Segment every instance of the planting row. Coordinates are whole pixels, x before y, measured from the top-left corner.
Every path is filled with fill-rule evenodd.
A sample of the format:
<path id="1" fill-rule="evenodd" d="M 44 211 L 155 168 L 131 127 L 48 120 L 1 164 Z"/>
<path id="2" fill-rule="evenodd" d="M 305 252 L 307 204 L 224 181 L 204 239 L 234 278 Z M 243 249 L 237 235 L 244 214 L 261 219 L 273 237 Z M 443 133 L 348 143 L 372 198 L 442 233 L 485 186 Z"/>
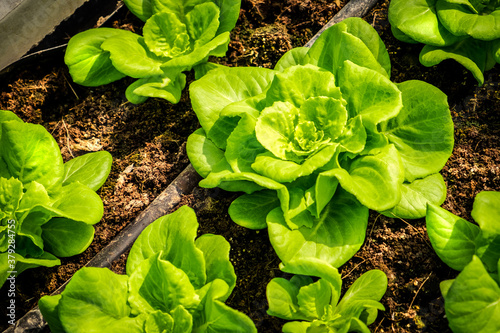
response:
<path id="1" fill-rule="evenodd" d="M 237 198 L 228 209 L 232 220 L 245 228 L 267 229 L 271 243 L 281 261 L 280 270 L 294 275 L 291 279 L 275 278 L 267 284 L 268 314 L 289 320 L 282 332 L 369 331 L 368 326 L 376 320 L 387 285 L 387 276 L 376 269 L 363 274 L 340 299 L 342 281 L 337 269 L 353 257 L 365 240 L 369 209 L 391 217 L 410 219 L 426 217 L 429 237 L 440 259 L 461 273 L 454 279 L 441 284 L 449 326 L 454 332 L 499 331 L 500 321 L 491 320 L 500 309 L 499 264 L 500 260 L 499 192 L 484 192 L 477 196 L 472 214 L 479 227 L 439 208 L 446 196 L 446 186 L 440 172 L 453 151 L 453 126 L 446 95 L 437 88 L 420 80 L 392 83 L 390 56 L 376 31 L 365 20 L 349 18 L 326 30 L 310 48 L 294 48 L 283 56 L 274 68 L 232 68 L 207 62 L 209 56 L 224 56 L 239 12 L 239 1 L 199 1 L 193 4 L 170 0 L 124 1 L 131 11 L 145 22 L 143 36 L 115 29 L 101 28 L 84 32 L 70 40 L 65 59 L 75 82 L 90 86 L 105 84 L 128 75 L 137 79 L 126 91 L 127 98 L 135 104 L 156 96 L 176 104 L 186 83 L 184 71 L 195 68 L 196 80 L 189 87 L 191 102 L 201 127 L 188 138 L 187 152 L 194 169 L 204 178 L 199 186 L 246 193 Z M 75 275 L 61 295 L 43 297 L 38 304 L 53 332 L 85 332 L 102 327 L 135 331 L 251 332 L 256 330 L 249 317 L 225 305 L 237 279 L 229 259 L 229 244 L 219 235 L 196 236 L 197 222 L 193 211 L 183 206 L 176 212 L 159 219 L 141 233 L 130 252 L 125 275 L 117 275 L 104 268 L 84 268 Z M 84 252 L 94 237 L 94 225 L 102 218 L 102 203 L 95 191 L 104 183 L 111 166 L 111 156 L 105 152 L 87 154 L 63 164 L 55 139 L 41 126 L 24 123 L 11 112 L 0 112 L 0 169 L 1 199 L 0 277 L 2 282 L 30 267 L 60 265 L 59 258 Z M 434 4 L 440 13 L 440 6 L 470 7 L 487 17 L 500 13 L 496 1 L 486 5 L 448 0 Z M 398 1 L 392 1 L 389 14 L 398 38 L 405 34 L 418 40 L 395 21 L 406 22 Z M 498 36 L 489 39 L 484 54 L 488 65 L 479 68 L 481 73 L 500 60 Z M 465 66 L 482 82 L 468 61 Z M 461 43 L 478 37 L 459 37 Z"/>

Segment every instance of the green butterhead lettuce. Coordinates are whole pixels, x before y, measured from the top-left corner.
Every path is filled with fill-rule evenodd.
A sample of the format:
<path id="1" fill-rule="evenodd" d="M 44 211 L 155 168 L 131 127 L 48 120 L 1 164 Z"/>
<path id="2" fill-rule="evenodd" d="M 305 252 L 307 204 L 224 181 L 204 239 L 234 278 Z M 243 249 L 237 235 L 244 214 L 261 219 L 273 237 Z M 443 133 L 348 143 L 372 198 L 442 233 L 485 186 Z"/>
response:
<path id="1" fill-rule="evenodd" d="M 496 0 L 392 0 L 389 9 L 389 19 L 394 36 L 404 42 L 425 44 L 420 54 L 420 62 L 424 65 L 429 67 L 437 64 L 446 59 L 453 59 L 470 71 L 480 84 L 484 84 L 484 72 L 490 70 L 499 60 L 495 55 L 498 51 L 500 36 L 500 2 Z"/>
<path id="2" fill-rule="evenodd" d="M 40 125 L 25 123 L 11 112 L 0 110 L 0 196 L 0 257 L 2 261 L 0 268 L 0 283 L 3 284 L 12 270 L 18 274 L 26 269 L 41 266 L 53 266 L 61 264 L 57 257 L 69 257 L 83 252 L 92 242 L 94 234 L 93 224 L 99 222 L 103 214 L 103 205 L 99 196 L 95 193 L 104 183 L 110 171 L 112 160 L 111 155 L 105 151 L 85 154 L 64 163 L 58 145 L 52 136 Z"/>
<path id="3" fill-rule="evenodd" d="M 236 283 L 236 278 L 233 267 L 229 260 L 229 243 L 221 236 L 206 234 L 196 238 L 198 225 L 194 211 L 187 206 L 183 206 L 173 213 L 160 218 L 144 229 L 132 247 L 126 265 L 126 275 L 118 275 L 105 268 L 87 267 L 77 271 L 61 295 L 42 297 L 39 302 L 40 309 L 52 332 L 106 332 L 111 331 L 144 332 L 239 332 L 243 333 L 256 332 L 255 326 L 247 316 L 225 305 L 224 301 L 228 298 Z"/>
<path id="4" fill-rule="evenodd" d="M 481 259 L 487 270 L 493 273 L 498 269 L 497 263 L 500 258 L 500 192 L 484 191 L 478 194 L 475 199 L 473 208 L 472 215 L 478 225 L 466 221 L 443 209 L 432 204 L 428 206 L 426 220 L 429 237 L 432 245 L 438 255 L 447 265 L 456 270 L 461 271 L 471 260 L 474 255 Z"/>
<path id="5" fill-rule="evenodd" d="M 85 86 L 97 86 L 112 82 L 126 76 L 138 79 L 126 89 L 127 99 L 135 104 L 143 102 L 149 97 L 156 97 L 165 99 L 173 103 L 177 103 L 186 84 L 186 78 L 184 72 L 206 62 L 209 56 L 225 56 L 229 42 L 229 33 L 235 25 L 238 17 L 240 4 L 240 0 L 203 0 L 195 1 L 173 0 L 130 0 L 124 2 L 134 14 L 144 21 L 143 36 L 124 30 L 105 28 L 91 29 L 75 35 L 68 44 L 65 60 L 74 81 Z"/>
<path id="6" fill-rule="evenodd" d="M 427 201 L 440 205 L 444 200 L 446 189 L 438 173 L 450 156 L 453 146 L 453 127 L 446 97 L 438 88 L 420 81 L 411 81 L 395 84 L 389 80 L 390 63 L 387 51 L 374 29 L 361 19 L 348 19 L 325 31 L 312 47 L 295 49 L 284 55 L 274 70 L 259 68 L 214 68 L 190 86 L 190 98 L 202 127 L 188 138 L 187 151 L 192 165 L 204 178 L 199 185 L 246 193 L 232 203 L 228 211 L 235 222 L 253 229 L 269 227 L 270 239 L 285 267 L 294 267 L 295 263 L 321 257 L 321 262 L 338 267 L 350 258 L 364 242 L 368 208 L 403 218 L 418 218 L 424 216 Z M 437 185 L 437 189 L 429 190 L 426 185 Z"/>
<path id="7" fill-rule="evenodd" d="M 460 272 L 455 280 L 449 280 L 441 282 L 441 290 L 445 300 L 445 309 L 450 328 L 455 332 L 497 332 L 500 328 L 500 323 L 497 319 L 500 312 L 500 282 L 499 278 L 500 254 L 500 192 L 484 191 L 476 195 L 473 206 L 472 215 L 478 225 L 469 222 L 437 206 L 429 205 L 426 219 L 429 238 L 434 249 L 440 258 L 450 267 Z"/>
<path id="8" fill-rule="evenodd" d="M 383 296 L 387 287 L 387 277 L 382 271 L 373 270 L 364 274 L 353 283 L 340 301 L 341 289 L 341 279 L 337 272 L 339 284 L 332 284 L 322 277 L 314 283 L 310 276 L 295 275 L 289 280 L 282 278 L 275 278 L 268 284 L 266 293 L 269 305 L 268 314 L 274 316 L 291 321 L 286 323 L 283 327 L 283 331 L 292 333 L 301 332 L 369 332 L 368 325 L 372 324 L 377 317 L 378 310 L 384 310 L 384 306 L 379 301 Z"/>

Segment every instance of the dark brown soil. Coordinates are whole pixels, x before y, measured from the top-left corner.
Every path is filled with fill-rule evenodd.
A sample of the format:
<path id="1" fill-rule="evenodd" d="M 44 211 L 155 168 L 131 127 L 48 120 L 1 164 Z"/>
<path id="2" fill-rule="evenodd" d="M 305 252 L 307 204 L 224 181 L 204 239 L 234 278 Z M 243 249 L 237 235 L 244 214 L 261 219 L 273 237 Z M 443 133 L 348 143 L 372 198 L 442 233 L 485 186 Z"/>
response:
<path id="1" fill-rule="evenodd" d="M 185 151 L 185 140 L 199 125 L 190 105 L 187 89 L 176 106 L 158 99 L 150 99 L 142 105 L 132 105 L 125 100 L 124 92 L 131 79 L 125 79 L 102 87 L 86 88 L 73 84 L 60 54 L 56 54 L 45 60 L 16 67 L 0 77 L 0 109 L 12 110 L 25 121 L 42 124 L 55 136 L 65 160 L 90 151 L 107 150 L 114 156 L 113 168 L 107 182 L 99 191 L 105 206 L 105 215 L 96 228 L 96 238 L 88 250 L 76 257 L 63 259 L 61 267 L 30 269 L 17 278 L 17 316 L 35 306 L 39 297 L 51 293 L 87 262 L 160 193 L 189 163 Z M 448 95 L 455 126 L 455 150 L 442 172 L 448 186 L 448 195 L 443 207 L 458 215 L 471 221 L 470 213 L 475 195 L 482 190 L 500 190 L 500 100 L 499 83 L 500 65 L 487 73 L 485 85 L 478 87 L 474 78 L 459 65 L 451 61 L 432 68 L 425 68 L 417 61 L 421 46 L 401 43 L 393 38 L 387 19 L 388 0 L 381 0 L 364 19 L 376 27 L 389 50 L 393 66 L 392 79 L 397 82 L 413 79 L 423 80 L 435 85 Z M 382 301 L 386 309 L 371 327 L 372 332 L 449 332 L 438 283 L 457 274 L 441 262 L 430 246 L 426 233 L 424 220 L 406 221 L 388 218 L 371 212 L 366 242 L 356 256 L 341 268 L 346 287 L 367 270 L 377 268 L 383 270 L 389 278 L 388 290 Z M 239 227 L 228 218 L 227 208 L 236 195 L 216 189 L 209 190 L 197 188 L 181 202 L 195 208 L 200 224 L 200 233 L 222 234 L 231 244 L 231 256 L 238 278 L 236 288 L 228 301 L 229 305 L 247 314 L 254 320 L 259 332 L 280 332 L 284 321 L 267 315 L 266 285 L 273 277 L 286 275 L 278 269 L 279 260 L 270 245 L 266 231 L 253 231 Z M 227 58 L 216 60 L 231 66 L 255 66 L 272 67 L 283 53 L 293 47 L 304 45 L 347 1 L 318 0 L 243 0 L 239 21 L 233 33 Z M 114 26 L 140 31 L 140 22 L 124 10 L 110 23 Z M 112 269 L 121 273 L 124 267 L 115 262 Z M 1 320 L 0 329 L 7 328 L 6 320 Z M 6 294 L 5 288 L 0 290 L 1 296 Z M 5 306 L 1 305 L 2 318 Z"/>

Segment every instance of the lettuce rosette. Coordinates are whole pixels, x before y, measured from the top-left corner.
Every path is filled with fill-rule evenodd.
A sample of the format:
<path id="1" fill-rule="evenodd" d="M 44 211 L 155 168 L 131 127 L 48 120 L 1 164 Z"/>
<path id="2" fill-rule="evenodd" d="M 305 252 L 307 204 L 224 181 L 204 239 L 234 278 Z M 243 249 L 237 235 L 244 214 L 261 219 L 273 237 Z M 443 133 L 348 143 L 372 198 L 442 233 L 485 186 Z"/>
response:
<path id="1" fill-rule="evenodd" d="M 451 154 L 453 146 L 453 125 L 445 94 L 432 85 L 419 81 L 409 81 L 398 84 L 389 81 L 390 63 L 386 48 L 375 30 L 361 19 L 351 18 L 326 30 L 311 48 L 296 48 L 285 54 L 273 70 L 262 68 L 215 68 L 189 86 L 192 105 L 202 126 L 188 138 L 187 150 L 191 163 L 203 179 L 199 186 L 246 192 L 232 203 L 229 209 L 230 216 L 238 224 L 253 229 L 268 228 L 270 239 L 280 258 L 291 273 L 311 275 L 303 266 L 317 265 L 315 269 L 329 270 L 331 265 L 338 267 L 350 258 L 364 241 L 369 209 L 404 218 L 417 218 L 425 216 L 427 202 L 442 204 L 446 194 L 446 187 L 439 172 Z"/>
<path id="2" fill-rule="evenodd" d="M 57 142 L 43 126 L 24 122 L 11 111 L 0 110 L 0 286 L 11 276 L 16 276 L 27 269 L 41 266 L 52 267 L 60 264 L 60 257 L 67 257 L 79 254 L 88 248 L 94 237 L 94 225 L 100 221 L 103 215 L 103 203 L 96 191 L 104 184 L 111 170 L 112 158 L 108 152 L 104 151 L 88 153 L 72 159 L 64 163 Z"/>
<path id="3" fill-rule="evenodd" d="M 496 63 L 500 63 L 500 1 L 496 0 L 391 0 L 388 14 L 392 32 L 396 38 L 405 42 L 426 44 L 420 54 L 420 62 L 424 65 L 429 67 L 439 64 L 442 60 L 453 59 L 469 70 L 480 84 L 484 84 L 484 72 L 490 70 Z"/>
<path id="4" fill-rule="evenodd" d="M 52 333 L 123 332 L 133 333 L 170 332 L 174 333 L 209 332 L 253 333 L 257 332 L 254 324 L 249 317 L 225 304 L 236 284 L 236 274 L 229 258 L 230 244 L 221 235 L 207 234 L 196 237 L 199 225 L 194 210 L 186 206 L 182 206 L 177 211 L 159 218 L 143 230 L 131 248 L 126 263 L 126 274 L 116 274 L 107 268 L 85 267 L 76 272 L 61 294 L 42 297 L 37 304 Z"/>
<path id="5" fill-rule="evenodd" d="M 234 27 L 239 16 L 240 0 L 199 0 L 195 1 L 173 0 L 126 0 L 125 3 L 132 13 L 145 22 L 142 36 L 127 30 L 108 28 L 99 28 L 87 30 L 76 35 L 69 41 L 64 60 L 75 83 L 87 86 L 97 86 L 109 83 L 127 76 L 138 79 L 126 89 L 126 98 L 133 103 L 142 103 L 149 97 L 163 98 L 173 103 L 177 103 L 186 84 L 186 77 L 183 72 L 207 61 L 209 56 L 225 56 L 230 39 L 229 33 Z"/>

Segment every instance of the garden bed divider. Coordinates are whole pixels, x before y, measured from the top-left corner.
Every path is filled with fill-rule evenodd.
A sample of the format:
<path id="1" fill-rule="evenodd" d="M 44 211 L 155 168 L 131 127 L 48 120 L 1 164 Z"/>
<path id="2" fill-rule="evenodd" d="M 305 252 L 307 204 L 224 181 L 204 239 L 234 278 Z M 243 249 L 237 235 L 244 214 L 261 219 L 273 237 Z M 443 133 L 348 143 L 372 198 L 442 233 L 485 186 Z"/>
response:
<path id="1" fill-rule="evenodd" d="M 113 240 L 90 260 L 85 266 L 88 267 L 108 267 L 124 253 L 129 250 L 141 232 L 150 224 L 158 218 L 168 213 L 178 205 L 181 200 L 182 196 L 191 193 L 201 179 L 190 163 L 151 204 L 135 218 L 133 222 L 125 227 Z M 351 0 L 315 35 L 306 43 L 305 47 L 310 47 L 316 40 L 320 36 L 322 32 L 331 26 L 349 17 L 363 17 L 379 0 Z M 32 333 L 39 332 L 46 327 L 46 323 L 37 305 L 28 312 L 13 325 L 6 329 L 3 333 Z M 51 295 L 60 294 L 70 280 L 68 280 Z"/>

